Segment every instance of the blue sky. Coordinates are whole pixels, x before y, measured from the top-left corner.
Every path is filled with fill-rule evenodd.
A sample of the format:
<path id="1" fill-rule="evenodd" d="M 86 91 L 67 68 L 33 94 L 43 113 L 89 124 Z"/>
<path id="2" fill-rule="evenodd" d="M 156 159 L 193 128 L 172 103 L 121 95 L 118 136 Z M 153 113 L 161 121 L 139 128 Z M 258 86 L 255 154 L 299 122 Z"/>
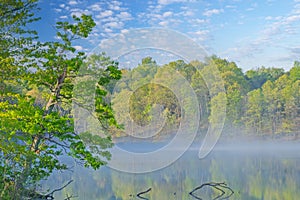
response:
<path id="1" fill-rule="evenodd" d="M 75 48 L 88 51 L 105 40 L 113 38 L 117 35 L 124 34 L 133 29 L 139 28 L 154 27 L 165 28 L 177 31 L 186 35 L 207 50 L 209 54 L 214 54 L 220 57 L 236 62 L 244 71 L 262 66 L 269 67 L 281 67 L 287 70 L 292 67 L 295 60 L 300 60 L 300 0 L 267 0 L 263 1 L 253 0 L 141 0 L 114 0 L 110 1 L 98 0 L 66 0 L 48 1 L 44 0 L 40 3 L 42 20 L 36 25 L 42 40 L 50 40 L 54 38 L 54 30 L 52 27 L 56 21 L 63 20 L 69 20 L 72 15 L 79 15 L 82 13 L 94 15 L 93 16 L 97 25 L 87 41 L 78 41 Z"/>

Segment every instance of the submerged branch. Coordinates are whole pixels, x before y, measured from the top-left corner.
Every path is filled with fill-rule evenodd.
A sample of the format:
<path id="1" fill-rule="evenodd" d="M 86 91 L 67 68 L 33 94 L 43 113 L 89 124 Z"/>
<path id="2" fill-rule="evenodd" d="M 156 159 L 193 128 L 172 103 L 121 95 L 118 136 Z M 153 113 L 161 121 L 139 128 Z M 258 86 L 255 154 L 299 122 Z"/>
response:
<path id="1" fill-rule="evenodd" d="M 140 196 L 147 193 L 151 191 L 152 188 L 147 189 L 149 190 L 143 191 L 137 194 L 137 197 L 144 200 L 148 200 L 150 199 Z"/>
<path id="2" fill-rule="evenodd" d="M 67 187 L 67 186 L 73 182 L 73 180 L 68 181 L 64 186 L 63 186 L 59 188 L 55 189 L 54 190 L 47 194 L 41 194 L 35 191 L 28 191 L 26 197 L 23 199 L 39 200 L 52 200 L 56 199 L 54 197 L 54 193 L 62 190 Z M 70 199 L 74 197 L 75 196 L 67 196 L 67 199 Z"/>
<path id="3" fill-rule="evenodd" d="M 51 195 L 52 197 L 54 193 L 62 190 L 67 187 L 67 186 L 73 182 L 73 180 L 69 180 L 68 183 L 67 183 L 63 186 L 59 188 L 54 190 L 47 195 L 47 196 Z"/>
<path id="4" fill-rule="evenodd" d="M 203 199 L 195 195 L 194 193 L 199 190 L 205 186 L 211 187 L 221 192 L 221 194 L 220 194 L 213 199 L 214 200 L 220 200 L 227 199 L 233 195 L 234 193 L 234 192 L 230 187 L 229 188 L 225 182 L 218 183 L 212 182 L 208 182 L 210 183 L 205 183 L 193 189 L 189 194 L 196 199 L 200 200 L 204 200 Z M 225 193 L 226 194 L 225 190 L 229 190 L 230 192 L 231 193 L 224 197 Z"/>

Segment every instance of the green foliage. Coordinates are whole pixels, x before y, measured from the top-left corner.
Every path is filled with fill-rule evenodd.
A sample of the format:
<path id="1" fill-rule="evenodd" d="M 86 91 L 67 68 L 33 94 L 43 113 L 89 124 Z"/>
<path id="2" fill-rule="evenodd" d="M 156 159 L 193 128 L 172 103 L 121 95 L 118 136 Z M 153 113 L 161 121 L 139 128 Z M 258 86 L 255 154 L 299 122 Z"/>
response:
<path id="1" fill-rule="evenodd" d="M 118 64 L 103 54 L 91 56 L 87 62 L 83 61 L 87 58 L 83 52 L 79 52 L 72 46 L 74 40 L 87 37 L 95 25 L 91 16 L 85 15 L 79 17 L 73 16 L 73 22 L 57 22 L 56 26 L 58 42 L 39 42 L 35 31 L 27 30 L 27 25 L 37 20 L 34 16 L 36 5 L 36 0 L 6 0 L 0 3 L 0 15 L 3 20 L 0 24 L 1 29 L 0 42 L 0 60 L 1 70 L 0 85 L 1 89 L 0 98 L 0 175 L 0 199 L 20 199 L 37 197 L 41 194 L 36 193 L 36 187 L 40 180 L 48 178 L 56 170 L 66 170 L 69 166 L 61 162 L 60 156 L 71 156 L 86 166 L 96 169 L 105 164 L 107 159 L 110 159 L 110 153 L 106 149 L 112 147 L 112 140 L 107 131 L 110 126 L 119 127 L 115 119 L 110 103 L 105 100 L 109 90 L 109 85 L 114 80 L 120 79 L 121 73 L 118 68 Z M 90 95 L 94 99 L 95 117 L 101 122 L 103 129 L 102 133 L 96 134 L 87 132 L 81 133 L 74 130 L 74 113 L 72 109 L 72 102 L 79 101 L 74 93 L 74 88 L 77 76 L 81 74 L 80 69 L 91 65 L 95 68 L 91 71 L 97 84 Z M 96 67 L 92 59 L 104 61 L 101 69 Z M 76 87 L 83 87 L 87 82 L 83 82 Z"/>
<path id="2" fill-rule="evenodd" d="M 208 129 L 209 122 L 216 123 L 220 120 L 222 115 L 219 111 L 226 106 L 226 111 L 225 132 L 229 132 L 238 134 L 249 133 L 261 135 L 266 134 L 292 133 L 297 131 L 299 127 L 299 79 L 298 75 L 299 67 L 299 63 L 295 61 L 295 65 L 290 71 L 286 72 L 280 68 L 260 68 L 256 70 L 249 70 L 244 74 L 235 63 L 213 56 L 202 63 L 198 61 L 194 61 L 188 64 L 181 60 L 171 62 L 162 66 L 157 66 L 156 62 L 150 57 L 144 58 L 141 64 L 132 70 L 123 70 L 123 80 L 116 85 L 115 92 L 113 97 L 114 107 L 118 116 L 118 120 L 123 124 L 129 117 L 137 123 L 144 126 L 150 123 L 152 119 L 151 112 L 158 105 L 163 105 L 161 113 L 169 120 L 168 123 L 178 125 L 184 112 L 193 112 L 193 104 L 188 108 L 181 108 L 176 94 L 165 87 L 153 84 L 145 84 L 153 80 L 170 85 L 175 85 L 177 80 L 171 77 L 169 71 L 174 70 L 183 76 L 191 85 L 198 98 L 198 104 L 200 111 L 200 129 Z M 214 76 L 211 70 L 215 67 L 219 70 L 222 80 L 217 80 L 212 83 L 208 80 L 214 80 Z M 225 94 L 217 90 L 223 83 L 225 87 Z M 124 109 L 129 103 L 130 107 L 130 117 Z M 120 102 L 128 96 L 130 96 L 130 102 Z M 175 90 L 177 94 L 184 91 L 179 88 Z M 190 101 L 187 97 L 186 101 Z M 226 98 L 226 102 L 222 101 Z"/>
<path id="3" fill-rule="evenodd" d="M 295 71 L 293 67 L 288 73 L 274 73 L 277 74 L 283 74 L 278 77 L 268 80 L 263 84 L 261 88 L 252 91 L 248 93 L 247 106 L 245 118 L 245 123 L 246 127 L 252 130 L 255 129 L 255 132 L 260 134 L 263 133 L 269 133 L 273 134 L 295 132 L 298 126 L 296 125 L 299 119 L 299 111 L 298 113 L 299 102 L 296 100 L 299 92 L 296 79 L 294 77 Z M 277 69 L 269 69 L 274 72 L 274 70 L 278 72 L 283 70 Z"/>
<path id="4" fill-rule="evenodd" d="M 264 114 L 264 108 L 265 108 L 263 95 L 261 89 L 255 89 L 257 90 L 253 90 L 247 94 L 247 105 L 246 112 L 243 119 L 244 119 L 245 126 L 249 129 L 251 129 L 248 131 L 252 131 L 258 134 L 261 129 L 263 121 L 262 119 Z"/>
<path id="5" fill-rule="evenodd" d="M 0 92 L 6 91 L 11 89 L 9 85 L 8 81 L 16 80 L 20 73 L 24 72 L 24 68 L 21 68 L 20 65 L 23 65 L 27 57 L 30 48 L 33 48 L 33 42 L 37 37 L 37 32 L 28 28 L 27 24 L 37 21 L 40 18 L 34 17 L 34 12 L 38 10 L 37 5 L 37 0 L 4 0 L 0 2 L 0 18 L 1 16 L 0 25 Z"/>
<path id="6" fill-rule="evenodd" d="M 210 95 L 209 90 L 204 80 L 200 71 L 198 71 L 192 75 L 191 86 L 192 86 L 196 94 L 197 94 L 200 112 L 200 119 L 202 123 L 202 126 L 207 123 L 207 121 L 209 113 L 209 103 Z"/>
<path id="7" fill-rule="evenodd" d="M 300 80 L 300 62 L 296 61 L 294 64 L 293 68 L 290 70 L 290 78 L 294 81 Z"/>
<path id="8" fill-rule="evenodd" d="M 255 70 L 250 70 L 246 72 L 246 77 L 250 84 L 251 88 L 252 89 L 256 89 L 261 87 L 266 81 L 271 80 L 269 81 L 274 81 L 282 75 L 284 74 L 284 70 L 281 68 L 268 68 L 262 67 Z"/>

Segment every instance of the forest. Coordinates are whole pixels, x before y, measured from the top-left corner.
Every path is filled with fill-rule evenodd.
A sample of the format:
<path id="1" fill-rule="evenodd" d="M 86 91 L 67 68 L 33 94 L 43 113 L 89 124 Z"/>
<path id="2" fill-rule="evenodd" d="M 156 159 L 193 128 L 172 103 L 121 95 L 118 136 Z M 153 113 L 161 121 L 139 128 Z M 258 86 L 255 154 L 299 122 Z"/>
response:
<path id="1" fill-rule="evenodd" d="M 218 99 L 221 99 L 221 92 L 214 94 L 214 86 L 209 89 L 205 80 L 209 76 L 211 66 L 215 66 L 220 73 L 221 80 L 216 84 L 222 84 L 225 88 L 224 94 L 226 98 L 226 115 L 224 130 L 224 134 L 230 136 L 240 136 L 247 135 L 276 137 L 277 136 L 291 136 L 296 138 L 299 134 L 300 116 L 300 64 L 297 60 L 291 69 L 286 71 L 282 68 L 268 68 L 262 67 L 244 72 L 233 62 L 212 55 L 203 62 L 197 61 L 186 63 L 182 60 L 173 61 L 162 66 L 157 65 L 155 61 L 150 57 L 144 58 L 138 66 L 132 69 L 122 69 L 122 79 L 116 84 L 112 99 L 113 105 L 117 118 L 121 124 L 126 123 L 126 119 L 131 118 L 138 124 L 142 126 L 149 124 L 152 119 L 151 111 L 160 104 L 160 113 L 166 120 L 165 129 L 161 131 L 161 134 L 165 134 L 178 127 L 183 113 L 193 110 L 194 104 L 182 108 L 174 92 L 162 84 L 155 84 L 154 80 L 165 79 L 173 84 L 175 80 L 166 76 L 164 71 L 169 70 L 173 70 L 181 74 L 189 83 L 197 96 L 200 112 L 200 129 L 205 130 L 213 120 L 211 112 L 217 105 Z M 129 116 L 124 113 L 122 108 L 126 107 L 126 102 L 121 100 L 130 95 L 129 106 Z M 116 136 L 122 136 L 122 130 L 116 133 Z M 136 85 L 142 86 L 137 88 Z"/>

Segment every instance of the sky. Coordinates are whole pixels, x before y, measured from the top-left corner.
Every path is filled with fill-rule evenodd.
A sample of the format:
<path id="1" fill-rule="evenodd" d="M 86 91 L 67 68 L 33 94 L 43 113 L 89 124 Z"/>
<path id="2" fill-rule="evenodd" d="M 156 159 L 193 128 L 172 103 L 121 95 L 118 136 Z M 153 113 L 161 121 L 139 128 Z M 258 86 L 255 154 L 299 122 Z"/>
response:
<path id="1" fill-rule="evenodd" d="M 35 25 L 40 34 L 41 40 L 53 40 L 55 37 L 55 31 L 53 26 L 57 21 L 70 20 L 72 15 L 80 16 L 82 13 L 92 15 L 96 23 L 96 27 L 87 40 L 78 41 L 73 45 L 79 50 L 90 51 L 96 47 L 108 41 L 112 41 L 117 37 L 123 36 L 134 30 L 148 28 L 157 28 L 175 31 L 190 39 L 205 50 L 208 55 L 216 55 L 234 62 L 245 71 L 263 66 L 268 67 L 279 67 L 288 70 L 293 66 L 294 61 L 300 60 L 300 0 L 186 0 L 74 0 L 62 0 L 50 1 L 44 0 L 39 3 L 40 9 L 39 14 L 43 19 Z M 141 55 L 151 55 L 154 51 L 152 50 L 148 52 L 144 51 Z M 170 58 L 178 58 L 175 56 L 166 55 Z"/>

